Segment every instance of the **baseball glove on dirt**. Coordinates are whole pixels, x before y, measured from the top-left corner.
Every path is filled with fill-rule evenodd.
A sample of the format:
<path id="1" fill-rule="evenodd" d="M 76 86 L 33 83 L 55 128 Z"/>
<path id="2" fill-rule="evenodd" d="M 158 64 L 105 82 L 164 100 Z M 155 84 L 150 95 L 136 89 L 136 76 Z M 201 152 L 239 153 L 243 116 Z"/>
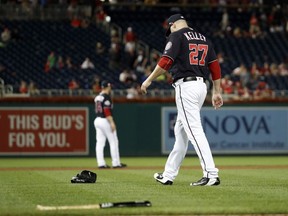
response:
<path id="1" fill-rule="evenodd" d="M 84 169 L 81 173 L 76 175 L 77 176 L 72 177 L 71 182 L 72 183 L 95 183 L 97 178 L 97 174 L 91 171 L 85 170 Z"/>

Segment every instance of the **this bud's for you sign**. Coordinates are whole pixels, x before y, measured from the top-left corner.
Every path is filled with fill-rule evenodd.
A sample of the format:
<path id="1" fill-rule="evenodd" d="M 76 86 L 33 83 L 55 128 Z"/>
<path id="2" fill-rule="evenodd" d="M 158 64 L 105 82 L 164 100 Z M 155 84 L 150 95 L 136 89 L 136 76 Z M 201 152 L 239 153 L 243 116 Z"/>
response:
<path id="1" fill-rule="evenodd" d="M 18 155 L 22 154 L 29 155 L 87 155 L 89 150 L 88 147 L 88 109 L 75 107 L 71 108 L 22 108 L 10 108 L 0 108 L 0 155 Z"/>

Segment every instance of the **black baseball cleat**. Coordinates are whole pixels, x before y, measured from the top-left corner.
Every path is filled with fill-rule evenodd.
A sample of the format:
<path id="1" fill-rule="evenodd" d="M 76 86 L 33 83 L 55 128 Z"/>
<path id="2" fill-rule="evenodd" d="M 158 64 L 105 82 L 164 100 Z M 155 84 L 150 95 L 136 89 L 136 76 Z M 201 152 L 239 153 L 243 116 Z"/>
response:
<path id="1" fill-rule="evenodd" d="M 164 185 L 172 185 L 173 183 L 174 182 L 168 179 L 169 178 L 164 177 L 162 173 L 155 173 L 154 175 L 154 179 L 158 182 Z"/>
<path id="2" fill-rule="evenodd" d="M 127 167 L 127 165 L 123 163 L 119 163 L 121 164 L 117 166 L 113 166 L 113 168 L 123 168 Z"/>
<path id="3" fill-rule="evenodd" d="M 201 179 L 196 182 L 191 183 L 190 186 L 216 186 L 220 184 L 220 180 L 219 177 L 215 178 L 211 178 L 203 177 Z"/>
<path id="4" fill-rule="evenodd" d="M 110 169 L 110 166 L 106 165 L 102 165 L 104 166 L 100 166 L 97 168 L 102 169 Z"/>

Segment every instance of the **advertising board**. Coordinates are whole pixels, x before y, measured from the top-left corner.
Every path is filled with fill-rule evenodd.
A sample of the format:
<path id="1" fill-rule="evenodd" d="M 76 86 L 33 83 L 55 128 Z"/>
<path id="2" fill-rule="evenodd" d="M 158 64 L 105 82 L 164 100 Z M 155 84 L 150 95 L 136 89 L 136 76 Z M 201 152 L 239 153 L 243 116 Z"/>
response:
<path id="1" fill-rule="evenodd" d="M 240 108 L 222 108 L 218 110 L 214 110 L 213 108 L 203 108 L 201 112 L 201 118 L 202 124 L 213 153 L 229 154 L 234 153 L 246 154 L 263 153 L 267 154 L 284 153 L 288 153 L 288 107 L 283 107 L 279 108 L 273 107 L 258 107 L 256 108 L 242 107 Z M 162 107 L 162 153 L 167 154 L 172 150 L 174 143 L 174 125 L 176 121 L 177 115 L 176 107 Z M 189 144 L 188 153 L 195 153 L 192 145 Z"/>
<path id="2" fill-rule="evenodd" d="M 89 151 L 88 124 L 88 109 L 81 107 L 66 108 L 52 107 L 20 107 L 16 108 L 12 107 L 0 107 L 0 155 L 88 155 Z"/>

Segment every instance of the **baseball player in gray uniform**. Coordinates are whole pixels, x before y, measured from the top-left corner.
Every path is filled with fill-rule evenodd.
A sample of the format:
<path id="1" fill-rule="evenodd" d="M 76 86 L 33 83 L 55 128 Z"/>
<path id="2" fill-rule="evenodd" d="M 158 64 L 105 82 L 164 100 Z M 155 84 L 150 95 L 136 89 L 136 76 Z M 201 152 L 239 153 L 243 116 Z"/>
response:
<path id="1" fill-rule="evenodd" d="M 210 147 L 205 134 L 201 123 L 200 110 L 205 100 L 207 92 L 207 87 L 205 81 L 211 74 L 213 83 L 212 98 L 212 103 L 215 109 L 220 108 L 223 104 L 220 85 L 221 75 L 221 70 L 213 47 L 210 41 L 204 35 L 189 27 L 184 17 L 180 14 L 175 14 L 168 18 L 169 27 L 166 32 L 167 42 L 162 56 L 154 70 L 146 80 L 142 83 L 141 90 L 145 94 L 152 81 L 160 75 L 170 70 L 173 77 L 173 86 L 175 89 L 175 97 L 177 109 L 177 120 L 174 128 L 175 138 L 174 146 L 166 162 L 164 173 L 155 173 L 154 178 L 163 185 L 172 185 L 179 171 L 179 169 L 188 149 L 188 141 L 190 140 L 199 158 L 203 173 L 203 177 L 199 180 L 190 184 L 192 186 L 205 186 L 220 185 L 220 180 L 218 174 L 218 170 L 215 166 Z"/>
<path id="2" fill-rule="evenodd" d="M 94 125 L 96 132 L 96 145 L 95 149 L 98 168 L 103 169 L 110 168 L 110 166 L 106 164 L 104 157 L 104 149 L 107 138 L 110 146 L 110 153 L 112 160 L 112 168 L 123 168 L 127 166 L 127 165 L 120 162 L 119 147 L 119 143 L 117 135 L 116 126 L 113 117 L 112 113 L 113 105 L 110 95 L 111 91 L 111 84 L 106 81 L 102 81 L 101 86 L 102 90 L 99 95 L 96 96 L 94 100 L 95 104 L 95 109 L 96 117 L 94 121 Z"/>

